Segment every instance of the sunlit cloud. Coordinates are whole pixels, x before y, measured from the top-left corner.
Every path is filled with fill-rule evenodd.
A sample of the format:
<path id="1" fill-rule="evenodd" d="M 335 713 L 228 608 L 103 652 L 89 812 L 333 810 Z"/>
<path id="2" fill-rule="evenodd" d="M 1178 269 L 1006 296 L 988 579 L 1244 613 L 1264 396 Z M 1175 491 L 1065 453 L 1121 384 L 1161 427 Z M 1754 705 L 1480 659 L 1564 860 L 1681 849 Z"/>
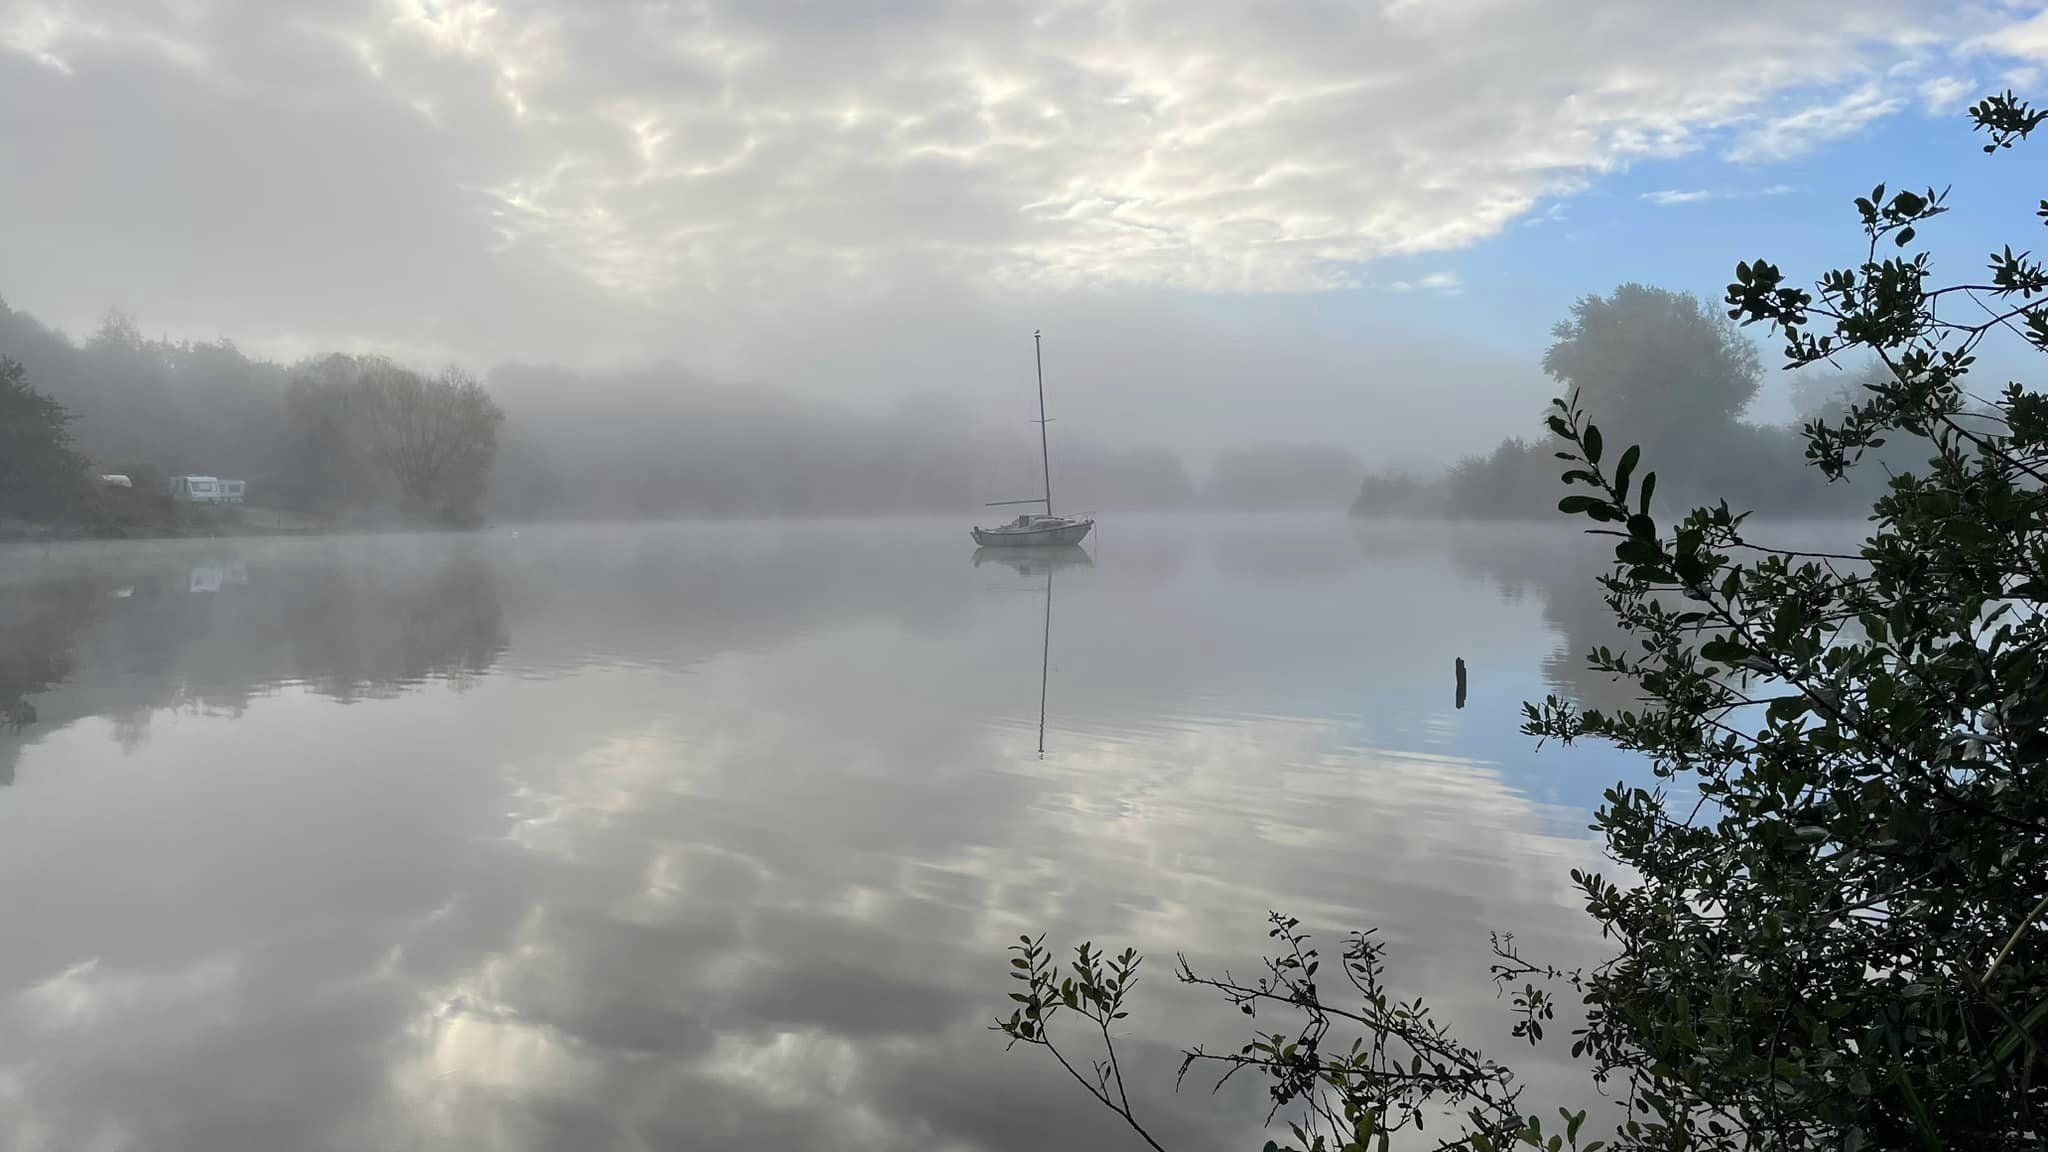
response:
<path id="1" fill-rule="evenodd" d="M 1052 288 L 1139 286 L 1231 293 L 1330 289 L 1360 284 L 1359 266 L 1384 257 L 1469 247 L 1616 168 L 1725 141 L 1729 157 L 1753 163 L 1789 159 L 1900 111 L 1908 100 L 1889 79 L 1948 42 L 1986 43 L 2011 56 L 2034 53 L 2042 25 L 1903 4 L 1685 8 L 1609 3 L 1604 17 L 1561 20 L 1541 6 L 1400 5 L 1303 9 L 1278 20 L 1264 7 L 1231 2 L 782 7 L 727 2 L 645 7 L 467 0 L 367 0 L 338 7 L 133 1 L 89 21 L 72 5 L 0 3 L 0 46 L 67 70 L 92 50 L 145 52 L 245 84 L 268 74 L 252 60 L 278 41 L 329 43 L 382 101 L 348 89 L 347 71 L 327 71 L 302 98 L 403 107 L 445 144 L 439 175 L 476 190 L 498 250 L 529 249 L 616 298 L 664 307 L 703 293 L 771 292 L 790 278 L 886 292 L 910 273 Z M 1920 89 L 1930 107 L 1952 104 L 1963 82 L 1944 75 Z"/>
<path id="2" fill-rule="evenodd" d="M 1413 280 L 1400 280 L 1389 282 L 1386 286 L 1388 290 L 1401 293 L 1416 292 L 1426 292 L 1449 296 L 1462 294 L 1464 286 L 1461 277 L 1455 272 L 1444 271 L 1429 274 Z"/>
<path id="3" fill-rule="evenodd" d="M 1715 200 L 1745 199 L 1775 197 L 1789 194 L 1796 190 L 1793 186 L 1785 184 L 1775 184 L 1753 189 L 1666 189 L 1643 193 L 1641 199 L 1657 206 L 1672 206 L 1692 204 Z"/>
<path id="4" fill-rule="evenodd" d="M 1242 0 L 907 0 L 642 4 L 608 0 L 0 0 L 0 101 L 37 112 L 0 127 L 0 214 L 37 224 L 0 235 L 0 291 L 12 305 L 76 334 L 112 305 L 173 338 L 231 335 L 245 348 L 285 358 L 346 348 L 485 370 L 508 361 L 609 369 L 669 360 L 718 382 L 869 402 L 940 391 L 986 414 L 1013 398 L 989 354 L 1007 334 L 1042 327 L 1107 387 L 1062 394 L 1065 427 L 1203 454 L 1241 440 L 1343 433 L 1368 456 L 1427 440 L 1443 455 L 1478 450 L 1523 427 L 1544 319 L 1487 325 L 1481 340 L 1442 342 L 1416 321 L 1455 300 L 1514 287 L 1465 255 L 1509 235 L 1620 243 L 1599 209 L 1626 173 L 1629 191 L 1732 193 L 1781 181 L 1776 165 L 1956 99 L 1956 82 L 2000 77 L 2043 59 L 2043 21 L 2012 5 L 1573 2 L 1268 5 Z M 1256 375 L 1292 395 L 1251 398 L 1242 383 Z M 1217 308 L 1259 295 L 1257 313 Z M 1565 308 L 1530 291 L 1523 306 Z"/>
<path id="5" fill-rule="evenodd" d="M 2048 59 L 2048 9 L 2036 13 L 2025 19 L 2012 22 L 1974 37 L 1965 43 L 1965 50 L 1975 53 L 2004 56 L 2040 61 Z"/>
<path id="6" fill-rule="evenodd" d="M 1920 85 L 1919 92 L 1924 110 L 1930 115 L 1946 115 L 1958 111 L 1978 95 L 1977 87 L 1971 80 L 1946 75 L 1933 78 Z"/>

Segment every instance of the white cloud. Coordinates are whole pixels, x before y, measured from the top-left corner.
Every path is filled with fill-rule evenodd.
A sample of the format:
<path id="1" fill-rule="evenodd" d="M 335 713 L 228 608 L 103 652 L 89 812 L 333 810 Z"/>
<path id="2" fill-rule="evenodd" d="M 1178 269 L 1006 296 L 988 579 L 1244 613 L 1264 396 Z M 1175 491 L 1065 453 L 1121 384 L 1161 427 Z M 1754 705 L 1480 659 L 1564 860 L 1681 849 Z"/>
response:
<path id="1" fill-rule="evenodd" d="M 1019 395 L 993 351 L 1041 325 L 1066 364 L 1116 387 L 1061 389 L 1062 418 L 1108 438 L 1140 436 L 1195 455 L 1250 439 L 1300 440 L 1342 434 L 1362 453 L 1394 452 L 1425 436 L 1448 452 L 1475 450 L 1520 427 L 1541 327 L 1460 345 L 1398 329 L 1413 310 L 1333 307 L 1295 295 L 1406 282 L 1418 303 L 1455 290 L 1418 279 L 1508 229 L 1587 217 L 1571 200 L 1677 154 L 1718 157 L 1739 141 L 1820 138 L 1777 121 L 1867 90 L 1908 109 L 1928 76 L 1995 74 L 2004 62 L 1962 67 L 1949 50 L 2012 19 L 2000 6 L 1740 0 L 1691 8 L 1626 0 L 1270 5 L 1241 0 L 706 0 L 683 5 L 589 0 L 0 0 L 0 106 L 36 111 L 0 121 L 0 218 L 37 224 L 0 231 L 0 295 L 46 320 L 82 332 L 110 305 L 173 337 L 230 334 L 247 347 L 288 355 L 339 347 L 388 350 L 420 362 L 552 361 L 601 368 L 673 359 L 702 375 L 860 403 L 939 391 L 986 415 Z M 1649 174 L 1628 191 L 1749 188 L 1779 177 Z M 1272 297 L 1226 320 L 1212 297 L 1250 291 Z M 1245 387 L 1254 378 L 1288 390 L 1278 401 Z"/>
<path id="2" fill-rule="evenodd" d="M 2012 23 L 1973 38 L 1965 46 L 1966 51 L 2048 62 L 2048 9 L 2033 15 L 2028 19 Z"/>
<path id="3" fill-rule="evenodd" d="M 1876 84 L 1866 84 L 1836 98 L 1770 119 L 1742 133 L 1728 152 L 1728 158 L 1737 162 L 1782 161 L 1805 155 L 1823 143 L 1858 133 L 1874 122 L 1897 112 L 1906 104 L 1903 97 L 1888 93 Z"/>
<path id="4" fill-rule="evenodd" d="M 1744 199 L 1774 197 L 1788 194 L 1796 190 L 1793 186 L 1785 184 L 1775 184 L 1756 189 L 1744 190 L 1718 190 L 1702 189 L 1680 190 L 1669 189 L 1654 191 L 1642 194 L 1641 199 L 1660 206 L 1669 206 L 1689 204 L 1712 200 Z"/>
<path id="5" fill-rule="evenodd" d="M 171 59 L 282 103 L 314 133 L 377 133 L 381 118 L 401 117 L 418 147 L 390 135 L 384 160 L 440 185 L 489 241 L 473 260 L 519 257 L 579 278 L 602 298 L 671 311 L 708 298 L 777 297 L 797 282 L 866 297 L 915 277 L 1052 288 L 1137 285 L 1222 292 L 1316 289 L 1352 284 L 1363 261 L 1468 246 L 1605 172 L 1641 159 L 1690 151 L 1747 118 L 1762 118 L 1733 149 L 1741 159 L 1782 159 L 1898 109 L 1870 79 L 1932 41 L 1983 30 L 1902 0 L 1845 11 L 1822 3 L 1686 10 L 1611 0 L 1602 16 L 1562 19 L 1547 6 L 1396 5 L 1377 12 L 1342 5 L 1273 12 L 1234 0 L 968 4 L 929 0 L 827 6 L 721 0 L 688 6 L 392 0 L 183 3 L 131 0 L 86 20 L 75 6 L 0 2 L 6 47 L 77 70 L 74 86 L 119 87 L 125 60 Z M 403 207 L 361 196 L 344 237 Z M 1793 85 L 1825 94 L 1822 104 L 1784 115 L 1775 104 Z M 204 185 L 210 172 L 198 164 L 169 178 Z M 220 140 L 228 125 L 193 125 Z"/>
<path id="6" fill-rule="evenodd" d="M 62 20 L 55 9 L 42 5 L 21 4 L 10 7 L 0 7 L 0 48 L 20 54 L 37 63 L 69 76 L 71 69 L 67 62 L 53 50 L 61 37 L 94 34 L 99 29 Z"/>
<path id="7" fill-rule="evenodd" d="M 1447 296 L 1460 295 L 1464 289 L 1461 277 L 1454 271 L 1440 271 L 1412 280 L 1398 280 L 1390 282 L 1386 285 L 1387 290 L 1404 293 L 1413 292 L 1429 292 Z"/>
<path id="8" fill-rule="evenodd" d="M 98 957 L 82 960 L 15 995 L 14 1011 L 33 1029 L 46 1033 L 74 1031 L 120 1024 L 133 1012 L 160 1013 L 179 1011 L 219 1000 L 232 990 L 240 971 L 237 957 L 223 955 L 203 959 L 186 968 L 157 971 L 119 969 L 103 965 Z"/>
<path id="9" fill-rule="evenodd" d="M 1925 111 L 1930 115 L 1945 115 L 1960 110 L 1977 94 L 1975 85 L 1972 81 L 1952 76 L 1940 76 L 1931 79 L 1920 85 L 1919 91 Z"/>

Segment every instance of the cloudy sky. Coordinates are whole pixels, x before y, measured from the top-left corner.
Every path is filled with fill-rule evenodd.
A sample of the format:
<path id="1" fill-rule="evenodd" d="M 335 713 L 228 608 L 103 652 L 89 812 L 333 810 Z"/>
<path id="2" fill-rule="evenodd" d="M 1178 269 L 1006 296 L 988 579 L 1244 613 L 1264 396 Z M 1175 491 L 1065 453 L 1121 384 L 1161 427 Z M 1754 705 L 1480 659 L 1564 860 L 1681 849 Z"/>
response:
<path id="1" fill-rule="evenodd" d="M 1547 393 L 1533 368 L 1549 327 L 1577 295 L 1633 279 L 1716 293 L 1735 259 L 1759 255 L 1815 270 L 1854 248 L 1845 202 L 1880 179 L 1957 185 L 1967 199 L 1942 241 L 1967 258 L 2027 222 L 2023 164 L 1980 157 L 1959 112 L 1991 86 L 2037 90 L 2048 55 L 2048 17 L 2038 4 L 1437 0 L 674 0 L 0 0 L 0 296 L 74 332 L 119 306 L 154 333 L 232 337 L 278 355 L 355 346 L 482 367 L 513 359 L 598 367 L 667 358 L 711 376 L 863 401 L 936 391 L 1001 406 L 1028 400 L 1030 330 L 1045 328 L 1059 414 L 1103 431 L 1194 449 L 1265 437 L 1336 439 L 1377 456 L 1471 448 L 1518 427 Z"/>

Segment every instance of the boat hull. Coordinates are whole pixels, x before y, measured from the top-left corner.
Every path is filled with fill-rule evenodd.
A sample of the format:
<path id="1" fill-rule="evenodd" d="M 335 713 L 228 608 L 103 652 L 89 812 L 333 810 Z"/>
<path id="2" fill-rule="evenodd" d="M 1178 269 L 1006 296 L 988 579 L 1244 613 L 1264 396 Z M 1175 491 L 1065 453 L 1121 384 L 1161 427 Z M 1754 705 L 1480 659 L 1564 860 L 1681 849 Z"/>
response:
<path id="1" fill-rule="evenodd" d="M 977 545 L 988 548 L 1060 547 L 1078 545 L 1088 534 L 1095 523 L 1091 520 L 1084 520 L 1048 528 L 1000 529 L 975 528 L 970 532 Z"/>

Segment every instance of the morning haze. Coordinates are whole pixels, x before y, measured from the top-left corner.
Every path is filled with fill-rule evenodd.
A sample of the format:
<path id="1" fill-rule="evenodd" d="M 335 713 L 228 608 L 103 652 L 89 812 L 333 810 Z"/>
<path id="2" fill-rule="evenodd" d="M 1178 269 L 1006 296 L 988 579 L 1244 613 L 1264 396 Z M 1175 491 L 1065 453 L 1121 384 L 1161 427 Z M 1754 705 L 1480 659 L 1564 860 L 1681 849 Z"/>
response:
<path id="1" fill-rule="evenodd" d="M 2048 271 L 2034 258 L 2048 13 L 2042 2 L 1462 0 L 0 0 L 0 876 L 0 1112 L 0 1149 L 189 1152 L 664 1149 L 1484 1151 L 2037 1148 L 2048 1080 L 2031 1073 L 2047 1002 L 2047 418 L 2029 377 L 2048 341 Z"/>

